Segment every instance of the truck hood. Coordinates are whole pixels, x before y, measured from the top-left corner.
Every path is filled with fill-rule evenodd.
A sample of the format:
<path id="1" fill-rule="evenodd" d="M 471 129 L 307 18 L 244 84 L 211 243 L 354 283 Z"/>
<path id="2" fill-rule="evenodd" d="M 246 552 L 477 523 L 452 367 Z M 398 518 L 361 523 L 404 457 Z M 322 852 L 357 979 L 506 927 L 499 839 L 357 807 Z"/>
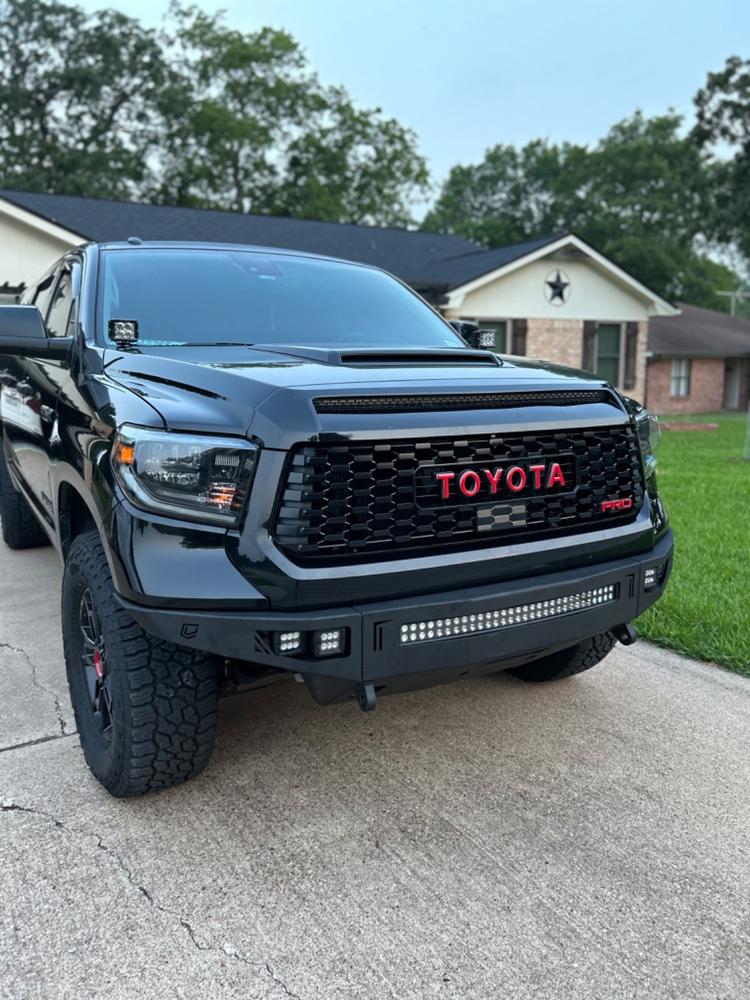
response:
<path id="1" fill-rule="evenodd" d="M 159 347 L 159 354 L 106 349 L 103 360 L 106 376 L 150 404 L 160 415 L 167 429 L 257 437 L 270 447 L 285 448 L 296 442 L 332 434 L 354 437 L 371 436 L 373 432 L 426 433 L 450 423 L 451 433 L 505 424 L 511 412 L 517 425 L 518 411 L 483 410 L 447 413 L 328 414 L 318 413 L 313 400 L 321 396 L 499 393 L 606 389 L 606 384 L 592 375 L 545 362 L 503 357 L 496 365 L 487 352 L 442 352 L 456 355 L 456 361 L 435 351 L 424 362 L 416 355 L 401 360 L 392 352 L 368 352 L 360 358 L 355 351 L 344 355 L 323 349 L 216 347 Z M 627 418 L 615 393 L 605 392 L 612 400 L 606 404 L 607 419 Z M 590 405 L 580 407 L 594 422 L 600 422 Z M 528 413 L 523 417 L 538 426 L 541 413 Z"/>

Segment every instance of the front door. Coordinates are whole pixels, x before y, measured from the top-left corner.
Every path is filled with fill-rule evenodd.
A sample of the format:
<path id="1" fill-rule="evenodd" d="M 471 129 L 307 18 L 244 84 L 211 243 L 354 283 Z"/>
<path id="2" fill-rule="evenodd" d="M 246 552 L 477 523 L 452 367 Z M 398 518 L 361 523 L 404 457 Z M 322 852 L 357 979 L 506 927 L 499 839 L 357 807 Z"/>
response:
<path id="1" fill-rule="evenodd" d="M 723 409 L 735 410 L 739 409 L 740 405 L 741 373 L 741 362 L 737 359 L 727 359 L 725 364 Z"/>

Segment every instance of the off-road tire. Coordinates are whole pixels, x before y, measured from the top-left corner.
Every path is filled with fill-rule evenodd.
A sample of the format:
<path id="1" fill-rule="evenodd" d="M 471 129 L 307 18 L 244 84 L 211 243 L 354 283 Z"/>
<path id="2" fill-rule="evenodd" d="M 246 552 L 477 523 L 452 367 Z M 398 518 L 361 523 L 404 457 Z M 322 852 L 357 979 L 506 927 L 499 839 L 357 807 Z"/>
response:
<path id="1" fill-rule="evenodd" d="M 148 635 L 119 605 L 98 532 L 92 530 L 76 537 L 66 558 L 62 589 L 62 620 L 65 660 L 72 705 L 86 761 L 93 774 L 114 797 L 127 797 L 169 787 L 190 779 L 205 768 L 212 750 L 216 728 L 218 676 L 216 658 L 202 652 L 183 648 Z M 83 664 L 84 643 L 81 633 L 79 609 L 86 588 L 95 607 L 102 640 L 104 670 L 111 690 L 111 725 L 108 738 L 97 723 Z"/>
<path id="2" fill-rule="evenodd" d="M 2 521 L 2 538 L 11 549 L 23 549 L 50 545 L 50 540 L 24 497 L 14 488 L 4 457 L 0 453 L 0 517 Z"/>
<path id="3" fill-rule="evenodd" d="M 513 675 L 527 682 L 540 682 L 564 679 L 592 668 L 606 657 L 616 643 L 615 637 L 610 631 L 593 636 L 575 645 L 508 671 Z"/>

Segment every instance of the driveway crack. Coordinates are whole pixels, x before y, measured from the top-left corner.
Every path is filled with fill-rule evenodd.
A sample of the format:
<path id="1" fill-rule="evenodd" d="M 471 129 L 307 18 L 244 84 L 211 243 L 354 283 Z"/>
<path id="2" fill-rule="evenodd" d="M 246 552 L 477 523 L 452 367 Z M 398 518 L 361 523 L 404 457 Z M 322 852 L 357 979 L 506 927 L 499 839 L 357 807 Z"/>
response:
<path id="1" fill-rule="evenodd" d="M 24 658 L 30 668 L 32 684 L 53 699 L 54 707 L 60 731 L 60 735 L 69 735 L 63 715 L 59 697 L 56 693 L 40 681 L 37 674 L 37 667 L 35 662 L 24 649 L 9 643 L 1 642 L 0 648 L 8 649 Z"/>
<path id="2" fill-rule="evenodd" d="M 129 883 L 149 905 L 153 909 L 176 921 L 185 932 L 193 947 L 200 951 L 223 955 L 250 967 L 260 974 L 269 978 L 284 991 L 285 995 L 295 1000 L 301 1000 L 274 971 L 269 961 L 255 960 L 244 955 L 228 942 L 221 946 L 202 939 L 194 925 L 179 912 L 157 901 L 149 889 L 139 881 L 133 870 L 118 851 L 107 844 L 101 835 L 92 831 L 80 830 L 70 826 L 50 812 L 10 801 L 2 801 L 0 805 L 0 812 L 28 814 L 46 820 L 56 829 L 78 836 L 93 837 L 99 850 L 106 854 L 116 865 Z"/>

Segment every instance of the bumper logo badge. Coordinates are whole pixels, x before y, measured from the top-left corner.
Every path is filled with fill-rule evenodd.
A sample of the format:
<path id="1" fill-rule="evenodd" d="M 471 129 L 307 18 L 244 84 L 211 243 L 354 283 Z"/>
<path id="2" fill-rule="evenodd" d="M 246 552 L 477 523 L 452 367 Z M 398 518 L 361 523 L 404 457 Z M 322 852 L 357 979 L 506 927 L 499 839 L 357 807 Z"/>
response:
<path id="1" fill-rule="evenodd" d="M 631 509 L 633 506 L 633 499 L 628 497 L 624 498 L 606 500 L 601 502 L 601 512 L 616 512 Z"/>

